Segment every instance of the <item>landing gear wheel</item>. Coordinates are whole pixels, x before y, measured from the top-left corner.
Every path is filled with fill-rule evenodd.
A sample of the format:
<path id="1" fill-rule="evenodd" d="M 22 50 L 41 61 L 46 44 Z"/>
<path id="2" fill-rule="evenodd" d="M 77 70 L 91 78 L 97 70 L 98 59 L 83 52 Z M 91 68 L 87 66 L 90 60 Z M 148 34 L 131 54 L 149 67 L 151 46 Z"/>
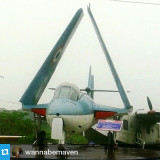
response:
<path id="1" fill-rule="evenodd" d="M 41 131 L 37 133 L 37 145 L 39 148 L 40 149 L 46 149 L 47 148 L 47 144 L 46 133 L 45 131 Z"/>
<path id="2" fill-rule="evenodd" d="M 32 147 L 36 147 L 36 150 L 43 150 L 47 149 L 47 143 L 46 132 L 42 130 L 41 132 L 41 126 L 42 122 L 41 115 L 39 115 L 35 113 L 34 114 L 34 131 L 35 141 L 32 146 Z"/>
<path id="3" fill-rule="evenodd" d="M 62 144 L 58 144 L 58 150 L 61 151 L 66 151 L 65 146 Z"/>

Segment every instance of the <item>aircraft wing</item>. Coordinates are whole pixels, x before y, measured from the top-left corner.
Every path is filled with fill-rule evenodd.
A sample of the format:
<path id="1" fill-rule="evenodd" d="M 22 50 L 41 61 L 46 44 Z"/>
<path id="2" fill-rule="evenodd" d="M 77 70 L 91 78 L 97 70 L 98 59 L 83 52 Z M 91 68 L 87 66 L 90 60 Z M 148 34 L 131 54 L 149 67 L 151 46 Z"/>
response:
<path id="1" fill-rule="evenodd" d="M 149 124 L 154 124 L 158 122 L 160 122 L 160 112 L 158 112 L 154 110 L 153 111 L 153 107 L 150 99 L 147 95 L 147 101 L 149 109 L 150 110 L 146 113 L 136 113 L 138 112 L 135 113 L 136 117 L 137 120 L 141 122 L 141 121 L 147 123 L 145 124 L 151 123 Z M 138 109 L 137 111 L 139 111 Z"/>
<path id="2" fill-rule="evenodd" d="M 79 9 L 74 16 L 59 39 L 54 47 L 51 51 L 50 53 L 39 70 L 30 84 L 21 98 L 20 101 L 23 105 L 36 105 L 38 102 L 42 94 L 53 74 L 65 50 L 75 31 L 83 15 L 83 10 L 81 9 Z"/>
<path id="3" fill-rule="evenodd" d="M 36 105 L 23 105 L 23 110 L 31 111 L 40 115 L 45 116 L 46 116 L 46 109 L 47 109 L 49 104 L 40 104 Z"/>
<path id="4" fill-rule="evenodd" d="M 96 119 L 102 119 L 115 116 L 128 114 L 128 109 L 124 108 L 118 108 L 102 105 L 94 104 L 94 115 Z"/>
<path id="5" fill-rule="evenodd" d="M 103 40 L 102 36 L 98 27 L 94 18 L 90 9 L 90 6 L 88 6 L 88 12 L 92 23 L 94 28 L 99 41 L 105 56 L 109 66 L 114 79 L 116 84 L 122 100 L 124 105 L 124 109 L 121 109 L 119 110 L 122 110 L 122 113 L 125 109 L 126 111 L 126 113 L 131 112 L 132 112 L 133 108 L 131 104 L 127 95 L 127 93 L 124 88 L 121 82 L 118 74 L 113 63 L 109 53 Z M 119 109 L 116 109 L 118 111 Z"/>
<path id="6" fill-rule="evenodd" d="M 144 113 L 142 113 L 136 114 L 136 117 L 137 121 L 143 121 L 147 123 L 154 124 L 160 122 L 160 113 L 158 112 L 156 112 L 152 114 Z"/>

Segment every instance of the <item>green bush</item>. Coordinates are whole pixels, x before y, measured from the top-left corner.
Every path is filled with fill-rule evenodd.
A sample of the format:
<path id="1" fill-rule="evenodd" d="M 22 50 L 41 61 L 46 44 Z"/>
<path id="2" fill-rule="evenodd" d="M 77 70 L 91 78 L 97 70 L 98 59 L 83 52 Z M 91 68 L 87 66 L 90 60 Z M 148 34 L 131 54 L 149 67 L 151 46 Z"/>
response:
<path id="1" fill-rule="evenodd" d="M 20 111 L 7 111 L 5 110 L 0 112 L 0 135 L 9 135 L 20 136 L 24 136 L 18 140 L 18 143 L 21 144 L 32 144 L 34 141 L 34 134 L 33 130 L 34 126 L 34 122 L 29 115 L 29 113 L 28 112 Z M 88 142 L 82 135 L 78 134 L 74 134 L 66 137 L 66 143 L 71 144 L 87 144 Z M 47 138 L 49 143 L 56 144 L 58 143 L 58 140 L 55 140 L 51 139 L 51 130 L 47 122 L 46 121 L 42 121 L 41 130 L 44 130 L 46 133 L 46 138 Z"/>
<path id="2" fill-rule="evenodd" d="M 26 116 L 30 115 L 26 112 L 18 111 L 9 111 L 3 110 L 5 111 L 0 112 L 0 135 L 7 135 L 24 136 L 33 135 L 33 120 L 26 118 Z"/>

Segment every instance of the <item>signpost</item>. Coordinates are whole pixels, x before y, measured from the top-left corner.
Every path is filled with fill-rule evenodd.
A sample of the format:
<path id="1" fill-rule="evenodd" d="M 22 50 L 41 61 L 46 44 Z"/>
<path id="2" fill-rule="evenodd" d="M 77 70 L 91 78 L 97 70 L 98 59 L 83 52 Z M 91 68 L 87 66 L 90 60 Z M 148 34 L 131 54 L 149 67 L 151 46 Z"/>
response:
<path id="1" fill-rule="evenodd" d="M 116 131 L 120 131 L 122 126 L 123 121 L 109 120 L 99 120 L 96 128 L 97 130 L 101 130 Z"/>

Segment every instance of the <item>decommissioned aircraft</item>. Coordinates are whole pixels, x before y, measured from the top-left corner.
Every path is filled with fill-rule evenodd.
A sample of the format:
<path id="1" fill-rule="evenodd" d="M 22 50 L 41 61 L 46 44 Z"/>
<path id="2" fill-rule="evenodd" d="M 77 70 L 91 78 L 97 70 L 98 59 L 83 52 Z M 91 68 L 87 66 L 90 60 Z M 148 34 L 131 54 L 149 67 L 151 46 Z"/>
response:
<path id="1" fill-rule="evenodd" d="M 143 109 L 139 109 L 134 115 L 125 115 L 123 118 L 123 126 L 121 131 L 116 133 L 116 140 L 123 143 L 128 144 L 134 145 L 136 144 L 140 145 L 144 148 L 145 145 L 149 146 L 150 145 L 159 146 L 160 144 L 160 112 L 157 112 L 153 110 L 152 104 L 148 96 L 147 99 L 147 100 L 150 111 L 147 112 L 149 113 L 140 113 L 140 110 L 144 110 Z M 139 114 L 138 112 L 139 111 Z"/>
<path id="2" fill-rule="evenodd" d="M 138 109 L 134 114 L 126 115 L 118 117 L 118 120 L 124 121 L 122 126 L 121 131 L 115 133 L 114 136 L 115 140 L 120 144 L 125 145 L 132 145 L 144 148 L 145 146 L 150 147 L 150 146 L 159 147 L 160 145 L 160 112 L 157 112 L 153 110 L 152 104 L 149 98 L 148 96 L 147 99 L 148 105 L 150 110 L 146 113 L 143 112 L 144 109 Z M 96 130 L 96 126 L 94 126 L 86 132 L 86 135 L 89 140 L 94 142 L 98 144 L 105 145 L 107 140 L 108 140 L 108 131 L 102 131 Z M 92 136 L 89 135 L 92 133 Z"/>
<path id="3" fill-rule="evenodd" d="M 47 121 L 51 128 L 51 139 L 59 139 L 59 144 L 65 144 L 65 133 L 81 133 L 85 131 L 95 124 L 97 120 L 120 115 L 125 115 L 132 111 L 132 107 L 127 96 L 127 94 L 124 89 L 114 66 L 105 45 L 95 21 L 91 12 L 90 7 L 88 7 L 88 12 L 92 21 L 101 45 L 103 50 L 115 81 L 124 105 L 124 108 L 118 108 L 96 104 L 93 100 L 94 86 L 94 77 L 90 71 L 87 90 L 88 95 L 81 92 L 79 88 L 75 85 L 70 83 L 63 83 L 58 86 L 55 90 L 54 96 L 50 103 L 44 104 L 37 104 L 52 75 L 54 72 L 67 46 L 79 23 L 83 15 L 83 10 L 81 9 L 78 10 L 61 36 L 56 44 L 39 70 L 32 81 L 19 101 L 22 103 L 22 109 L 25 110 L 31 111 L 37 114 L 39 119 L 42 116 L 46 116 Z"/>

